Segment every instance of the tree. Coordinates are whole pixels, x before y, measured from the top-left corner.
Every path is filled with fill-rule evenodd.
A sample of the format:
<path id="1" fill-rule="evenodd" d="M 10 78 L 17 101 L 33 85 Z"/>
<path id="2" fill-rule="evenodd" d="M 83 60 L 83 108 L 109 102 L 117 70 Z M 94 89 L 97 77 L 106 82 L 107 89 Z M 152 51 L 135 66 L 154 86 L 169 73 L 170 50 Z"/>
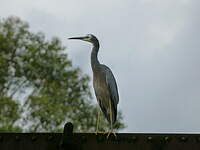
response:
<path id="1" fill-rule="evenodd" d="M 45 39 L 45 35 L 41 32 L 35 33 L 30 32 L 28 23 L 22 21 L 16 17 L 8 17 L 10 18 L 0 20 L 0 96 L 2 104 L 0 102 L 0 108 L 4 111 L 0 111 L 0 126 L 1 130 L 9 131 L 10 129 L 19 131 L 21 130 L 25 131 L 38 132 L 47 131 L 52 132 L 61 131 L 65 122 L 70 121 L 74 124 L 76 131 L 95 131 L 96 121 L 97 107 L 92 104 L 92 98 L 89 85 L 89 76 L 81 74 L 80 68 L 74 68 L 71 61 L 68 58 L 66 52 L 66 48 L 62 45 L 60 40 L 56 37 L 54 37 L 50 40 Z M 117 129 L 124 128 L 121 113 L 119 113 L 119 120 L 115 127 Z M 102 119 L 101 124 L 105 124 L 105 120 Z M 8 118 L 7 114 L 7 109 L 10 114 Z"/>
<path id="2" fill-rule="evenodd" d="M 17 125 L 16 124 L 17 120 L 21 119 L 20 118 L 20 114 L 21 112 L 20 110 L 19 103 L 18 103 L 7 97 L 1 97 L 0 100 L 0 129 L 1 133 L 3 131 L 15 131 L 20 132 L 23 130 Z"/>

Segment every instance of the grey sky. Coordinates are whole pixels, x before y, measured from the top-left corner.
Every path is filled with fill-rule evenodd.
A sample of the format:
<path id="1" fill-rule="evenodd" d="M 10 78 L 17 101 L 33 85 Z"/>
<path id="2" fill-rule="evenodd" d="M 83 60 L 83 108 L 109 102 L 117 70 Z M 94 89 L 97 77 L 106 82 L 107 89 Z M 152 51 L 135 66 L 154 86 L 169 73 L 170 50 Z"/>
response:
<path id="1" fill-rule="evenodd" d="M 200 2 L 196 0 L 170 0 L 166 1 L 156 0 L 78 0 L 37 0 L 17 0 L 13 1 L 9 0 L 0 0 L 0 17 L 6 17 L 10 15 L 16 15 L 29 22 L 32 30 L 45 32 L 48 37 L 57 36 L 61 38 L 64 44 L 68 47 L 67 51 L 74 64 L 80 67 L 83 73 L 86 73 L 92 76 L 90 65 L 90 52 L 91 46 L 87 43 L 79 41 L 67 41 L 67 37 L 81 35 L 89 33 L 95 34 L 99 38 L 101 46 L 99 54 L 99 58 L 101 62 L 109 66 L 113 71 L 118 82 L 120 97 L 119 107 L 122 111 L 128 126 L 123 132 L 200 132 L 200 72 L 199 68 L 200 64 L 200 40 L 200 19 L 199 15 Z"/>

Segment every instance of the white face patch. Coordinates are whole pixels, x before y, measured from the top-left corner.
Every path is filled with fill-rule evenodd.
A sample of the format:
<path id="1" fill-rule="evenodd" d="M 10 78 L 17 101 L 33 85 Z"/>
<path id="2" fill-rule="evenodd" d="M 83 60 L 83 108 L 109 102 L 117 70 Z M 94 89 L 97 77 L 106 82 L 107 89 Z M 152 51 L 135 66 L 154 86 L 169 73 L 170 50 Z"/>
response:
<path id="1" fill-rule="evenodd" d="M 93 35 L 89 34 L 85 37 L 88 37 L 83 40 L 90 42 L 92 38 L 92 36 Z"/>
<path id="2" fill-rule="evenodd" d="M 92 35 L 89 34 L 87 35 L 89 40 L 91 40 L 92 36 Z"/>

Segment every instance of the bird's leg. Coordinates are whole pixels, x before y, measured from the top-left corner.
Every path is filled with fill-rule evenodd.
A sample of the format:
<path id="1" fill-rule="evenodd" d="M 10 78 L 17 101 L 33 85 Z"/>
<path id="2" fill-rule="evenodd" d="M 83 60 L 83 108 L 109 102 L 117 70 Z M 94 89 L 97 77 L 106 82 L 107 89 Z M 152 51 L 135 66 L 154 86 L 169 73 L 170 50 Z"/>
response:
<path id="1" fill-rule="evenodd" d="M 99 121 L 100 119 L 100 112 L 98 108 L 97 118 L 96 129 L 96 136 L 98 132 Z"/>
<path id="2" fill-rule="evenodd" d="M 107 139 L 110 137 L 108 136 L 112 133 L 116 138 L 116 134 L 113 130 L 113 126 L 112 113 L 111 106 L 111 102 L 109 100 L 109 104 L 110 116 L 110 126 L 111 124 L 110 128 L 111 126 L 110 131 L 108 131 Z"/>
<path id="3" fill-rule="evenodd" d="M 100 116 L 100 110 L 98 108 L 97 119 L 96 123 L 97 121 L 96 126 L 96 130 L 95 134 L 97 135 L 99 133 L 105 133 L 103 131 L 99 131 L 98 127 L 99 129 Z"/>
<path id="4" fill-rule="evenodd" d="M 110 134 L 112 134 L 116 137 L 114 138 L 117 138 L 115 131 L 113 131 L 113 128 L 111 123 L 111 127 L 110 131 L 108 131 L 107 135 L 108 133 L 107 138 L 108 139 L 109 138 Z"/>

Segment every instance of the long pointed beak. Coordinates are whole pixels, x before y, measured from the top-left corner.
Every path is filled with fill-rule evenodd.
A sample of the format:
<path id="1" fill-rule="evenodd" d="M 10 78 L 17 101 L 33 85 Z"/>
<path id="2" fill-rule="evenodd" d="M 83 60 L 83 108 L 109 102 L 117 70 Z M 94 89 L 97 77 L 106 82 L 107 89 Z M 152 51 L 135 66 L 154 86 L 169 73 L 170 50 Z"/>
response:
<path id="1" fill-rule="evenodd" d="M 67 39 L 73 39 L 84 40 L 86 38 L 84 37 L 72 37 Z"/>

